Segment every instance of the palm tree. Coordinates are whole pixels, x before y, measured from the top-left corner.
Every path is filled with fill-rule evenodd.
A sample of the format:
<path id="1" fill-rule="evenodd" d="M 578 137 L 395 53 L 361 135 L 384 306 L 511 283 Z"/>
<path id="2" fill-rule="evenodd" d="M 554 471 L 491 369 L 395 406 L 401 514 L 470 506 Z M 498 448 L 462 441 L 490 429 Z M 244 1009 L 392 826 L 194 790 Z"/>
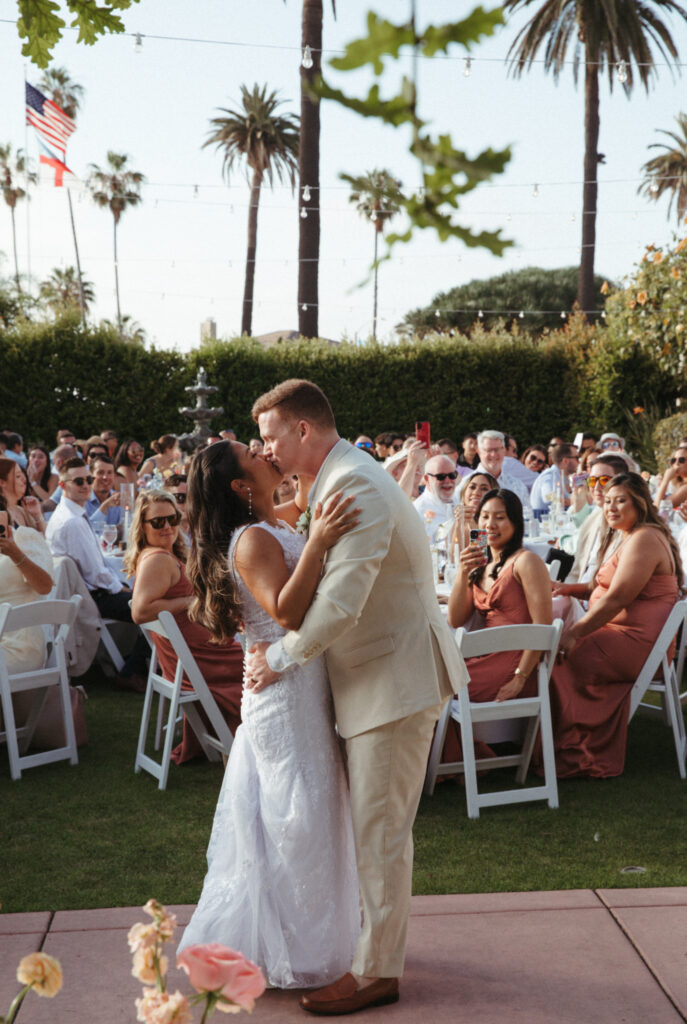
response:
<path id="1" fill-rule="evenodd" d="M 34 184 L 38 181 L 36 172 L 28 170 L 28 162 L 23 150 L 19 149 L 13 157 L 11 142 L 0 146 L 0 184 L 4 200 L 10 208 L 12 225 L 13 245 L 17 293 L 21 294 L 17 252 L 15 213 L 16 204 L 21 199 L 26 197 L 26 191 L 18 183 L 19 179 L 23 178 L 25 185 Z"/>
<path id="2" fill-rule="evenodd" d="M 137 205 L 141 200 L 140 189 L 146 178 L 142 173 L 128 169 L 129 155 L 107 151 L 107 169 L 102 169 L 91 163 L 89 177 L 87 184 L 94 202 L 101 207 L 108 207 L 112 213 L 114 226 L 114 260 L 118 331 L 122 336 L 122 322 L 119 289 L 117 242 L 117 226 L 124 210 Z"/>
<path id="3" fill-rule="evenodd" d="M 146 339 L 146 332 L 144 328 L 128 314 L 123 314 L 120 325 L 115 325 L 108 319 L 101 320 L 101 326 L 112 329 L 116 329 L 121 340 L 129 343 L 143 345 Z"/>
<path id="4" fill-rule="evenodd" d="M 95 295 L 92 282 L 80 280 L 74 267 L 70 266 L 63 270 L 55 267 L 50 275 L 40 284 L 39 297 L 46 308 L 56 315 L 75 307 L 86 307 L 94 301 Z"/>
<path id="5" fill-rule="evenodd" d="M 223 173 L 228 180 L 235 164 L 244 158 L 247 166 L 251 171 L 247 251 L 241 333 L 251 335 L 257 237 L 258 211 L 262 181 L 266 177 L 271 187 L 275 171 L 280 182 L 287 176 L 292 188 L 295 184 L 299 141 L 299 126 L 297 115 L 280 115 L 276 112 L 282 101 L 278 100 L 276 92 L 267 93 L 267 86 L 259 87 L 256 83 L 251 91 L 242 84 L 241 89 L 242 108 L 237 110 L 221 108 L 223 115 L 211 119 L 212 129 L 203 146 L 215 145 L 223 151 Z"/>
<path id="6" fill-rule="evenodd" d="M 504 9 L 508 13 L 538 4 L 539 8 L 518 34 L 509 51 L 511 66 L 517 75 L 530 68 L 540 48 L 544 46 L 544 66 L 557 79 L 566 61 L 568 46 L 573 40 L 573 75 L 577 83 L 580 60 L 585 64 L 585 141 L 581 259 L 577 301 L 584 314 L 593 310 L 594 283 L 593 279 L 598 186 L 597 182 L 599 125 L 599 72 L 606 68 L 611 90 L 616 76 L 629 95 L 634 83 L 635 70 L 647 92 L 651 75 L 655 73 L 653 44 L 665 60 L 677 60 L 677 49 L 669 30 L 658 14 L 676 13 L 687 20 L 687 12 L 674 0 L 528 0 L 505 0 Z"/>
<path id="7" fill-rule="evenodd" d="M 401 182 L 394 178 L 389 171 L 376 169 L 358 178 L 342 173 L 342 178 L 348 181 L 352 188 L 349 201 L 356 204 L 357 211 L 372 223 L 374 228 L 374 255 L 373 314 L 372 337 L 376 339 L 377 325 L 378 275 L 378 238 L 383 234 L 385 222 L 389 221 L 400 209 L 400 194 Z"/>
<path id="8" fill-rule="evenodd" d="M 71 79 L 68 72 L 65 68 L 51 68 L 45 72 L 39 83 L 40 88 L 45 92 L 50 94 L 52 101 L 69 117 L 75 121 L 79 110 L 84 91 L 83 87 Z M 75 252 L 76 264 L 79 286 L 83 289 L 83 283 L 70 188 L 66 187 Z M 79 301 L 82 323 L 86 320 L 86 303 L 84 295 L 79 295 Z"/>
<path id="9" fill-rule="evenodd" d="M 681 134 L 664 130 L 658 130 L 673 141 L 674 145 L 659 142 L 651 144 L 648 148 L 660 148 L 666 151 L 643 164 L 645 179 L 637 191 L 656 201 L 664 192 L 670 193 L 670 200 L 667 214 L 669 219 L 674 199 L 676 201 L 678 224 L 683 221 L 687 212 L 687 114 L 681 112 L 676 118 Z"/>

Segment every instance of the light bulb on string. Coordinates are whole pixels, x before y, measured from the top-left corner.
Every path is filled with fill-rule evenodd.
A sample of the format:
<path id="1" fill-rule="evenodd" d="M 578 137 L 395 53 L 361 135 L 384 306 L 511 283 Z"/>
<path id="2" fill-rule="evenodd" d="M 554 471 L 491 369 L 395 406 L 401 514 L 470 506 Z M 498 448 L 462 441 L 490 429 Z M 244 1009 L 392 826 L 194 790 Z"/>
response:
<path id="1" fill-rule="evenodd" d="M 521 310 L 519 313 L 519 317 L 520 319 L 524 319 L 524 312 Z"/>
<path id="2" fill-rule="evenodd" d="M 536 182 L 533 186 L 532 196 L 535 198 L 539 198 L 539 187 L 537 183 Z"/>
<path id="3" fill-rule="evenodd" d="M 576 214 L 573 212 L 571 215 L 571 222 L 575 222 L 576 220 Z"/>
<path id="4" fill-rule="evenodd" d="M 310 46 L 306 44 L 303 51 L 301 63 L 302 67 L 307 70 L 311 69 L 313 67 L 313 63 L 312 52 Z"/>
<path id="5" fill-rule="evenodd" d="M 440 315 L 440 311 L 441 310 L 437 309 L 435 311 L 435 317 L 439 317 Z"/>
<path id="6" fill-rule="evenodd" d="M 373 209 L 371 213 L 371 218 L 370 218 L 374 223 L 377 219 L 377 211 Z"/>
<path id="7" fill-rule="evenodd" d="M 308 307 L 307 304 L 304 303 L 301 308 L 303 312 L 307 311 Z"/>
<path id="8" fill-rule="evenodd" d="M 136 33 L 135 36 L 134 49 L 135 53 L 139 54 L 142 52 L 143 44 L 143 37 L 140 33 Z"/>
<path id="9" fill-rule="evenodd" d="M 309 202 L 311 199 L 311 191 L 309 185 L 304 185 L 302 193 L 302 198 L 304 202 Z"/>
<path id="10" fill-rule="evenodd" d="M 471 73 L 471 64 L 472 62 L 469 56 L 464 59 L 463 76 L 466 78 L 470 77 Z"/>
<path id="11" fill-rule="evenodd" d="M 625 84 L 628 79 L 627 69 L 627 65 L 625 60 L 620 60 L 616 65 L 618 80 L 621 84 Z"/>
<path id="12" fill-rule="evenodd" d="M 508 222 L 512 221 L 512 214 L 509 212 L 506 217 L 506 219 Z"/>
<path id="13" fill-rule="evenodd" d="M 563 311 L 561 311 L 560 316 L 561 319 L 564 320 L 566 319 L 566 313 Z"/>
<path id="14" fill-rule="evenodd" d="M 194 199 L 197 199 L 199 195 L 199 190 L 198 185 L 194 185 L 193 191 L 193 195 Z"/>
<path id="15" fill-rule="evenodd" d="M 484 310 L 480 309 L 478 311 L 478 317 L 479 319 L 483 319 L 484 316 L 483 311 Z"/>
<path id="16" fill-rule="evenodd" d="M 657 181 L 653 180 L 650 186 L 649 190 L 653 198 L 658 194 L 659 190 L 659 186 Z"/>
<path id="17" fill-rule="evenodd" d="M 300 215 L 302 219 L 307 219 L 308 215 L 307 209 L 304 206 L 301 210 L 301 214 Z"/>

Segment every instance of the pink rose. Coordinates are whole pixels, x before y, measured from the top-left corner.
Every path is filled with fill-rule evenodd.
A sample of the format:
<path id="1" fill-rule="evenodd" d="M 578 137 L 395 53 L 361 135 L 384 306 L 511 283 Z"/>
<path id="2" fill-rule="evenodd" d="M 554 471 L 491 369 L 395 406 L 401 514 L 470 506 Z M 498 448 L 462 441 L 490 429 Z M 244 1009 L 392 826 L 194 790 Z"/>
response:
<path id="1" fill-rule="evenodd" d="M 191 985 L 199 992 L 212 992 L 219 993 L 231 1002 L 248 1011 L 252 1011 L 255 1001 L 265 991 L 265 980 L 260 968 L 247 959 L 240 953 L 235 952 L 217 943 L 190 946 L 178 953 L 177 966 L 188 974 Z M 216 1009 L 224 1009 L 220 1003 Z"/>

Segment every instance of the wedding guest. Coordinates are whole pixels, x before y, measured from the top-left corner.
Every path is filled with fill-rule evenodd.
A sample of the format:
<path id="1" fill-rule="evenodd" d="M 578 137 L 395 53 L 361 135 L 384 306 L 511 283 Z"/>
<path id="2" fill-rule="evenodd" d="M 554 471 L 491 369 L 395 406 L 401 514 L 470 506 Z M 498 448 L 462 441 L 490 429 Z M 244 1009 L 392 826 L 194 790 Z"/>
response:
<path id="1" fill-rule="evenodd" d="M 377 435 L 374 440 L 375 453 L 380 460 L 384 460 L 393 453 L 391 448 L 392 436 L 389 432 L 384 432 Z"/>
<path id="2" fill-rule="evenodd" d="M 294 477 L 296 481 L 296 488 L 292 497 L 285 500 L 281 498 L 279 503 L 275 503 L 275 515 L 277 519 L 288 524 L 299 532 L 307 532 L 307 524 L 304 519 L 307 518 L 308 498 L 310 490 L 315 478 L 301 474 Z M 299 529 L 299 523 L 304 529 Z"/>
<path id="3" fill-rule="evenodd" d="M 599 446 L 603 452 L 607 451 L 611 452 L 618 451 L 624 451 L 625 445 L 624 438 L 613 432 L 607 432 L 602 434 L 599 440 Z"/>
<path id="4" fill-rule="evenodd" d="M 138 471 L 138 476 L 158 474 L 162 476 L 177 469 L 179 456 L 177 439 L 175 435 L 167 434 L 150 443 L 155 455 L 144 462 Z"/>
<path id="5" fill-rule="evenodd" d="M 3 456 L 0 460 L 0 494 L 4 497 L 11 521 L 15 528 L 22 526 L 31 527 L 41 533 L 45 533 L 46 523 L 38 499 L 30 491 L 27 475 L 20 465 L 16 462 Z"/>
<path id="6" fill-rule="evenodd" d="M 22 468 L 26 469 L 27 465 L 27 458 L 23 451 L 23 439 L 21 435 L 15 432 L 9 431 L 5 431 L 5 449 L 4 456 L 11 459 L 19 464 Z"/>
<path id="7" fill-rule="evenodd" d="M 511 490 L 519 497 L 524 509 L 531 509 L 528 490 L 525 484 L 511 474 L 508 464 L 504 465 L 506 453 L 503 433 L 493 430 L 484 430 L 479 433 L 477 440 L 479 459 L 478 470 L 488 473 L 497 480 L 499 488 Z"/>
<path id="8" fill-rule="evenodd" d="M 289 475 L 285 475 L 275 489 L 275 497 L 274 495 L 275 506 L 289 502 L 295 498 L 297 490 L 297 477 Z"/>
<path id="9" fill-rule="evenodd" d="M 424 476 L 422 478 L 425 488 L 422 494 L 413 501 L 414 507 L 422 519 L 430 544 L 434 542 L 439 526 L 447 523 L 452 524 L 455 501 L 454 497 L 458 472 L 452 460 L 444 455 L 436 455 L 426 460 Z"/>
<path id="10" fill-rule="evenodd" d="M 509 490 L 489 490 L 480 502 L 477 514 L 479 528 L 487 532 L 486 554 L 477 544 L 468 544 L 460 553 L 456 577 L 449 600 L 448 620 L 450 627 L 457 628 L 469 621 L 476 610 L 482 615 L 484 628 L 529 623 L 551 624 L 552 620 L 551 584 L 546 565 L 539 556 L 523 547 L 524 525 L 522 505 L 518 497 Z M 536 668 L 542 652 L 524 650 L 520 652 L 501 652 L 465 660 L 470 678 L 468 689 L 471 702 L 502 701 L 519 696 L 533 696 L 537 690 Z M 451 761 L 461 760 L 459 748 L 459 728 L 451 722 L 442 760 Z M 478 756 L 490 756 L 484 745 Z"/>
<path id="11" fill-rule="evenodd" d="M 537 474 L 541 473 L 547 465 L 547 450 L 543 445 L 535 444 L 527 448 L 524 452 L 520 460 L 526 468 Z"/>
<path id="12" fill-rule="evenodd" d="M 620 775 L 624 769 L 630 693 L 639 670 L 649 654 L 679 594 L 682 566 L 676 541 L 654 507 L 647 484 L 637 473 L 627 472 L 612 477 L 604 496 L 605 531 L 599 555 L 600 568 L 594 583 L 588 584 L 589 611 L 570 628 L 561 643 L 561 662 L 554 667 L 550 688 L 557 773 L 562 778 L 575 776 L 610 777 Z M 614 555 L 607 556 L 615 531 L 623 538 Z"/>
<path id="13" fill-rule="evenodd" d="M 112 459 L 105 454 L 97 455 L 91 465 L 93 477 L 93 489 L 91 497 L 85 507 L 91 523 L 106 523 L 112 525 L 118 525 L 122 520 L 122 509 L 120 503 L 120 492 L 116 486 L 116 476 Z"/>
<path id="14" fill-rule="evenodd" d="M 174 473 L 166 478 L 162 488 L 171 494 L 174 499 L 182 517 L 180 524 L 180 530 L 184 540 L 189 543 L 189 527 L 187 511 L 187 478 L 186 474 L 178 473 Z"/>
<path id="15" fill-rule="evenodd" d="M 597 456 L 604 454 L 600 448 L 592 447 L 594 448 L 588 448 L 581 454 L 579 467 L 581 472 L 589 472 L 591 464 Z"/>
<path id="16" fill-rule="evenodd" d="M 596 448 L 597 444 L 597 439 L 596 435 L 590 432 L 583 432 L 579 449 L 580 458 L 582 458 L 583 454 Z"/>
<path id="17" fill-rule="evenodd" d="M 57 431 L 56 438 L 56 448 L 51 453 L 54 469 L 59 472 L 58 467 L 54 466 L 54 460 L 57 449 L 64 445 L 68 445 L 74 448 L 74 453 L 76 454 L 75 448 L 76 436 L 69 428 L 64 428 Z"/>
<path id="18" fill-rule="evenodd" d="M 656 507 L 660 506 L 665 497 L 670 499 L 674 508 L 679 507 L 687 498 L 687 445 L 677 448 L 671 455 L 668 466 L 662 475 L 654 500 Z"/>
<path id="19" fill-rule="evenodd" d="M 131 594 L 129 586 L 122 583 L 118 573 L 108 565 L 87 516 L 85 507 L 91 494 L 91 485 L 88 481 L 87 466 L 82 459 L 74 458 L 66 462 L 60 469 L 60 484 L 64 497 L 50 519 L 46 533 L 46 538 L 54 556 L 69 556 L 76 564 L 102 617 L 124 622 L 133 622 L 129 605 Z M 134 647 L 126 658 L 123 669 L 117 677 L 117 686 L 143 693 L 147 684 L 144 677 L 148 645 L 140 634 Z"/>
<path id="20" fill-rule="evenodd" d="M 503 464 L 503 470 L 509 475 L 522 483 L 527 489 L 528 494 L 530 493 L 538 475 L 536 470 L 527 466 L 524 462 L 519 460 L 517 442 L 511 435 L 505 434 L 504 436 L 505 456 Z"/>
<path id="21" fill-rule="evenodd" d="M 576 447 L 572 444 L 562 443 L 555 448 L 552 456 L 553 460 L 552 464 L 537 476 L 531 492 L 531 503 L 534 512 L 541 515 L 549 512 L 554 497 L 559 493 L 564 509 L 570 506 L 572 493 L 569 478 L 577 469 L 579 460 Z"/>
<path id="22" fill-rule="evenodd" d="M 107 453 L 114 461 L 118 446 L 118 437 L 115 431 L 108 429 L 102 431 L 100 436 L 102 441 L 107 445 Z"/>
<path id="23" fill-rule="evenodd" d="M 234 640 L 216 643 L 204 627 L 188 619 L 187 611 L 192 599 L 193 589 L 186 577 L 185 566 L 187 552 L 185 543 L 180 535 L 181 513 L 172 494 L 167 490 L 142 492 L 136 503 L 125 562 L 128 577 L 135 576 L 132 604 L 132 619 L 140 624 L 156 619 L 161 611 L 171 611 L 202 675 L 233 735 L 240 722 L 240 712 L 243 670 L 243 655 L 240 645 Z M 171 752 L 172 760 L 179 764 L 202 754 L 202 746 L 185 717 L 182 743 Z M 167 678 L 175 678 L 177 659 L 171 644 L 165 637 L 153 636 L 162 671 Z M 190 685 L 186 679 L 181 689 L 188 689 Z"/>
<path id="24" fill-rule="evenodd" d="M 442 438 L 436 442 L 436 446 L 438 453 L 450 458 L 456 468 L 458 463 L 459 453 L 458 447 L 454 441 L 449 438 Z"/>
<path id="25" fill-rule="evenodd" d="M 249 442 L 248 447 L 249 451 L 254 453 L 261 454 L 263 450 L 264 446 L 262 439 L 258 438 L 252 438 Z"/>
<path id="26" fill-rule="evenodd" d="M 477 434 L 472 431 L 464 435 L 461 446 L 463 451 L 458 457 L 457 464 L 463 467 L 473 470 L 477 468 L 480 460 L 478 452 L 477 439 Z"/>
<path id="27" fill-rule="evenodd" d="M 565 444 L 564 439 L 558 436 L 554 436 L 550 441 L 547 447 L 547 457 L 549 465 L 553 465 L 553 453 L 556 447 L 564 442 Z"/>
<path id="28" fill-rule="evenodd" d="M 46 447 L 35 445 L 29 451 L 27 471 L 33 494 L 41 501 L 47 501 L 58 485 L 58 474 L 52 471 L 50 455 Z"/>
<path id="29" fill-rule="evenodd" d="M 83 456 L 86 462 L 91 466 L 95 458 L 100 455 L 104 455 L 109 457 L 107 445 L 98 438 L 94 439 L 89 439 L 86 443 L 83 450 Z"/>
<path id="30" fill-rule="evenodd" d="M 144 453 L 142 446 L 136 440 L 130 439 L 122 443 L 118 451 L 114 462 L 116 473 L 124 482 L 137 486 L 139 471 L 139 467 L 143 461 Z"/>
<path id="31" fill-rule="evenodd" d="M 407 448 L 402 448 L 387 459 L 383 465 L 384 469 L 391 474 L 405 494 L 412 500 L 418 497 L 420 493 L 420 486 L 424 472 L 424 468 L 427 456 L 427 451 L 422 442 L 413 440 Z"/>
<path id="32" fill-rule="evenodd" d="M 613 477 L 627 471 L 627 466 L 617 454 L 598 455 L 590 466 L 590 474 L 585 485 L 591 498 L 591 504 L 585 504 L 581 510 L 573 514 L 573 518 L 579 528 L 576 534 L 574 552 L 575 560 L 564 584 L 556 584 L 556 593 L 571 596 L 580 596 L 577 592 L 576 585 L 583 584 L 585 588 L 594 577 L 598 568 L 598 554 L 601 541 L 601 534 L 605 524 L 603 512 L 605 490 Z M 622 538 L 617 532 L 612 539 L 607 554 L 612 555 Z"/>
<path id="33" fill-rule="evenodd" d="M 495 479 L 489 474 L 476 471 L 462 481 L 457 492 L 457 501 L 454 511 L 456 519 L 451 534 L 449 552 L 450 560 L 454 561 L 454 551 L 457 543 L 461 551 L 468 543 L 470 529 L 475 529 L 479 528 L 477 516 L 479 507 L 483 497 L 490 491 L 499 489 Z M 463 527 L 462 537 L 459 532 L 459 511 L 462 507 L 463 513 L 462 519 Z"/>

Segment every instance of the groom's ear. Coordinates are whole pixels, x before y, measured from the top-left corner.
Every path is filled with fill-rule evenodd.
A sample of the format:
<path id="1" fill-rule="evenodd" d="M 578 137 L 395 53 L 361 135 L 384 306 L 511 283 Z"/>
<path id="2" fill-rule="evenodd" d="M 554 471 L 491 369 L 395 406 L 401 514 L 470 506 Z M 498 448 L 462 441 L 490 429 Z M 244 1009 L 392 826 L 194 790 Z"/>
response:
<path id="1" fill-rule="evenodd" d="M 299 440 L 304 441 L 308 440 L 312 432 L 312 424 L 308 421 L 303 419 L 297 422 L 297 429 L 299 437 Z"/>

